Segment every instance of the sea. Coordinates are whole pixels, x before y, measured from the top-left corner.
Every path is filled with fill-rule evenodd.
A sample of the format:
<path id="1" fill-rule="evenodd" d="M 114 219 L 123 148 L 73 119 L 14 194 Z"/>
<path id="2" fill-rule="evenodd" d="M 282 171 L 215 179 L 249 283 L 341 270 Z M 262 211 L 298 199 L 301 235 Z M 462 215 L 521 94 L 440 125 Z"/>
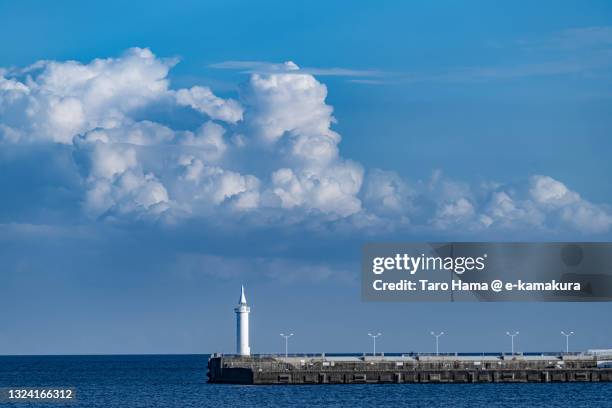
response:
<path id="1" fill-rule="evenodd" d="M 488 384 L 391 384 L 369 385 L 294 385 L 266 386 L 207 384 L 206 378 L 207 355 L 102 355 L 98 356 L 0 356 L 0 390 L 30 388 L 73 389 L 75 398 L 71 401 L 45 402 L 40 401 L 0 402 L 0 407 L 85 407 L 89 408 L 136 407 L 364 407 L 557 407 L 567 408 L 590 407 L 612 407 L 612 383 Z"/>

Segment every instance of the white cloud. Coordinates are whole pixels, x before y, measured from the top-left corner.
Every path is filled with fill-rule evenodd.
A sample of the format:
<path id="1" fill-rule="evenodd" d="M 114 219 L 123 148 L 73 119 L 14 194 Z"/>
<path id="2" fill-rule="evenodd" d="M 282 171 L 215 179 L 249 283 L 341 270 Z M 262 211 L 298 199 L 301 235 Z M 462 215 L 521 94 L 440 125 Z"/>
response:
<path id="1" fill-rule="evenodd" d="M 452 181 L 445 178 L 439 173 L 435 173 L 428 191 L 431 196 L 430 200 L 439 204 L 432 220 L 434 226 L 441 229 L 460 229 L 479 230 L 490 229 L 524 231 L 536 229 L 543 231 L 565 230 L 576 231 L 587 234 L 609 232 L 612 228 L 612 214 L 608 208 L 591 203 L 559 181 L 547 176 L 538 175 L 530 177 L 519 189 L 497 183 L 484 184 L 477 189 L 468 188 L 465 184 Z"/>
<path id="2" fill-rule="evenodd" d="M 405 215 L 414 209 L 412 193 L 405 181 L 395 172 L 375 169 L 368 171 L 361 195 L 362 195 L 364 204 L 368 210 L 380 215 L 387 215 L 391 216 L 398 215 Z"/>
<path id="3" fill-rule="evenodd" d="M 83 211 L 95 218 L 207 218 L 220 222 L 236 222 L 238 213 L 256 219 L 277 223 L 312 222 L 335 222 L 342 228 L 385 230 L 412 227 L 450 231 L 468 231 L 520 229 L 558 230 L 565 229 L 586 233 L 606 233 L 612 229 L 612 215 L 608 207 L 591 203 L 559 181 L 547 176 L 538 175 L 512 186 L 501 183 L 484 183 L 478 186 L 450 179 L 435 170 L 430 181 L 409 183 L 396 173 L 375 169 L 365 172 L 362 165 L 341 156 L 339 146 L 342 137 L 333 130 L 333 108 L 326 103 L 327 88 L 310 73 L 291 62 L 254 73 L 243 86 L 238 100 L 220 98 L 203 86 L 172 90 L 166 75 L 176 61 L 157 58 L 147 49 L 134 48 L 117 58 L 98 59 L 89 63 L 41 61 L 21 70 L 0 71 L 0 143 L 27 146 L 54 143 L 70 150 L 81 175 Z M 161 104 L 168 109 L 192 109 L 204 115 L 195 127 L 178 129 L 142 114 L 153 104 Z"/>
<path id="4" fill-rule="evenodd" d="M 86 210 L 95 216 L 108 216 L 129 214 L 140 215 L 159 215 L 169 209 L 170 205 L 167 190 L 152 174 L 144 174 L 138 170 L 131 170 L 122 173 L 117 177 L 110 179 L 103 178 L 90 180 L 85 203 Z"/>
<path id="5" fill-rule="evenodd" d="M 304 172 L 296 174 L 293 170 L 286 168 L 279 169 L 272 174 L 272 191 L 281 199 L 281 207 L 287 209 L 302 207 L 306 209 L 313 209 L 322 211 L 323 213 L 334 214 L 344 217 L 357 213 L 361 210 L 361 202 L 356 196 L 359 190 L 363 176 L 363 171 L 360 166 L 346 161 L 337 167 L 326 169 L 325 173 L 315 174 Z"/>
<path id="6" fill-rule="evenodd" d="M 469 217 L 471 217 L 475 212 L 474 208 L 470 201 L 465 198 L 460 198 L 447 204 L 445 204 L 440 208 L 439 212 L 439 216 L 443 218 L 459 219 Z"/>
<path id="7" fill-rule="evenodd" d="M 189 89 L 182 89 L 176 92 L 176 100 L 179 105 L 189 106 L 198 111 L 207 115 L 212 119 L 216 119 L 230 123 L 235 123 L 243 119 L 243 109 L 237 101 L 231 99 L 225 100 L 214 95 L 208 87 L 195 86 Z"/>
<path id="8" fill-rule="evenodd" d="M 608 209 L 591 203 L 581 197 L 578 193 L 571 190 L 562 183 L 548 176 L 537 175 L 530 178 L 530 188 L 529 192 L 534 201 L 543 207 L 553 211 L 557 210 L 561 221 L 577 229 L 586 233 L 599 233 L 608 231 L 612 226 L 612 216 Z"/>
<path id="9" fill-rule="evenodd" d="M 141 146 L 146 146 L 170 143 L 175 137 L 175 132 L 171 129 L 156 122 L 146 121 L 134 122 L 128 121 L 124 126 L 111 128 L 107 129 L 103 128 L 96 128 L 85 133 L 77 137 L 78 140 L 89 142 L 99 141 L 105 143 L 123 143 Z"/>
<path id="10" fill-rule="evenodd" d="M 190 195 L 194 204 L 203 203 L 218 205 L 233 199 L 238 202 L 233 205 L 240 209 L 248 209 L 256 207 L 258 200 L 257 198 L 260 182 L 255 176 L 249 175 L 242 175 L 239 173 L 227 170 L 214 166 L 207 166 L 200 160 L 192 156 L 180 157 L 179 165 L 183 168 L 183 174 L 179 181 L 184 183 L 179 187 Z"/>
<path id="11" fill-rule="evenodd" d="M 476 213 L 474 206 L 467 198 L 463 197 L 454 200 L 448 201 L 440 205 L 436 213 L 432 224 L 437 228 L 446 229 L 464 225 L 470 226 Z"/>
<path id="12" fill-rule="evenodd" d="M 610 212 L 598 206 L 583 200 L 575 205 L 561 209 L 561 219 L 565 222 L 573 226 L 580 231 L 587 233 L 601 233 L 608 232 L 612 227 L 612 216 Z"/>
<path id="13" fill-rule="evenodd" d="M 245 118 L 253 133 L 267 143 L 272 143 L 278 140 L 287 132 L 293 132 L 302 136 L 321 135 L 339 141 L 339 136 L 329 128 L 333 120 L 332 114 L 333 108 L 326 104 L 327 88 L 311 75 L 305 74 L 296 74 L 280 73 L 278 74 L 253 74 L 244 92 L 244 98 L 248 108 Z M 286 64 L 294 64 L 290 62 Z"/>
<path id="14" fill-rule="evenodd" d="M 579 201 L 580 197 L 576 192 L 571 191 L 562 183 L 550 177 L 538 175 L 531 177 L 529 193 L 536 203 L 543 205 L 554 207 L 559 207 Z"/>
<path id="15" fill-rule="evenodd" d="M 91 156 L 91 164 L 90 177 L 99 178 L 111 179 L 116 176 L 124 173 L 131 168 L 135 168 L 138 164 L 135 149 L 131 148 L 122 148 L 116 145 L 96 142 L 93 148 Z"/>
<path id="16" fill-rule="evenodd" d="M 142 166 L 139 161 L 135 147 L 129 147 L 119 144 L 104 143 L 98 139 L 94 141 L 79 140 L 77 144 L 77 152 L 83 157 L 85 170 L 87 177 L 85 181 L 87 188 L 85 195 L 85 209 L 90 215 L 97 216 L 115 214 L 142 214 L 157 215 L 170 208 L 170 201 L 167 190 L 154 174 L 143 171 Z"/>
<path id="17" fill-rule="evenodd" d="M 527 199 L 517 199 L 512 197 L 513 193 L 503 190 L 493 192 L 489 202 L 486 206 L 485 211 L 485 215 L 487 222 L 487 227 L 494 225 L 508 228 L 523 227 L 542 227 L 544 220 L 544 213 L 531 201 Z"/>
<path id="18" fill-rule="evenodd" d="M 429 207 L 431 208 L 429 212 L 430 216 L 429 222 L 437 229 L 445 230 L 450 229 L 468 229 L 481 228 L 482 224 L 477 220 L 476 198 L 474 193 L 468 184 L 463 182 L 457 181 L 444 176 L 441 170 L 437 169 L 432 172 L 431 178 L 421 193 Z"/>
<path id="19" fill-rule="evenodd" d="M 99 127 L 110 128 L 121 126 L 130 112 L 162 97 L 168 90 L 167 72 L 176 61 L 158 59 L 147 49 L 134 48 L 127 51 L 119 58 L 97 59 L 87 64 L 74 61 L 61 62 L 49 61 L 41 61 L 15 74 L 14 78 L 2 78 L 0 85 L 0 122 L 27 141 L 45 140 L 62 143 L 70 144 L 74 135 Z"/>
<path id="20" fill-rule="evenodd" d="M 185 132 L 179 139 L 179 143 L 183 145 L 198 147 L 201 153 L 206 160 L 216 161 L 222 157 L 227 148 L 223 135 L 225 134 L 225 129 L 221 126 L 211 121 L 208 121 L 194 132 Z"/>

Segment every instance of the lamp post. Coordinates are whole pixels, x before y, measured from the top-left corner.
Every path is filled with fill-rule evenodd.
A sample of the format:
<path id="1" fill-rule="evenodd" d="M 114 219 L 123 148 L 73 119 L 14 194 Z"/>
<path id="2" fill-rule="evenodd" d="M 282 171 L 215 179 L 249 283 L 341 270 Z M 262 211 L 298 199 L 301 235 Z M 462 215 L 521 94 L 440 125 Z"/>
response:
<path id="1" fill-rule="evenodd" d="M 280 333 L 281 334 L 279 335 L 285 339 L 285 357 L 288 357 L 288 339 L 295 334 L 292 333 L 288 334 Z"/>
<path id="2" fill-rule="evenodd" d="M 511 337 L 511 350 L 513 356 L 514 354 L 514 338 L 516 335 L 517 337 L 519 333 L 518 331 L 514 333 L 506 332 L 507 335 Z"/>
<path id="3" fill-rule="evenodd" d="M 439 334 L 435 334 L 432 330 L 431 335 L 435 337 L 436 347 L 436 355 L 439 355 L 439 337 L 440 337 L 445 334 L 443 333 L 445 332 L 440 332 Z"/>
<path id="4" fill-rule="evenodd" d="M 374 335 L 375 334 L 368 333 L 368 337 L 369 335 L 373 340 L 373 356 L 377 355 L 376 354 L 376 338 L 382 335 L 382 333 L 378 333 Z"/>
<path id="5" fill-rule="evenodd" d="M 561 331 L 561 334 L 566 337 L 566 353 L 569 353 L 569 337 L 573 335 L 575 333 L 572 331 L 568 333 L 563 332 L 565 331 Z"/>

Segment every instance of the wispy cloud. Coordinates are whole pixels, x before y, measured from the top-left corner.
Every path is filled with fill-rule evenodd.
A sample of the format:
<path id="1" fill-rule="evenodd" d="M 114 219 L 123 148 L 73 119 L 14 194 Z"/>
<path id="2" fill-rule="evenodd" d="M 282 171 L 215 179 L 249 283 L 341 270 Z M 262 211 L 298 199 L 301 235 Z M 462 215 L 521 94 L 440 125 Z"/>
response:
<path id="1" fill-rule="evenodd" d="M 567 29 L 544 36 L 525 38 L 509 43 L 491 42 L 495 48 L 522 53 L 519 57 L 519 62 L 504 65 L 463 67 L 453 68 L 436 72 L 412 72 L 402 75 L 400 82 L 407 83 L 430 82 L 447 82 L 451 83 L 476 82 L 484 82 L 498 80 L 506 80 L 530 77 L 553 76 L 579 74 L 584 74 L 608 69 L 612 67 L 612 52 L 609 47 L 612 43 L 612 26 L 599 26 Z"/>
<path id="2" fill-rule="evenodd" d="M 292 62 L 278 63 L 263 61 L 225 61 L 209 65 L 210 68 L 236 70 L 248 74 L 258 73 L 262 74 L 283 73 L 309 74 L 319 76 L 329 76 L 346 77 L 350 83 L 380 86 L 433 82 L 448 83 L 472 83 L 533 77 L 569 75 L 599 71 L 612 67 L 612 52 L 609 48 L 612 43 L 612 26 L 597 26 L 567 29 L 541 37 L 526 38 L 507 44 L 495 42 L 496 48 L 504 48 L 527 51 L 538 51 L 537 55 L 528 57 L 536 61 L 501 65 L 462 67 L 453 67 L 438 70 L 393 72 L 377 70 L 366 70 L 338 67 L 299 67 Z"/>
<path id="3" fill-rule="evenodd" d="M 612 54 L 607 54 L 585 59 L 581 59 L 575 58 L 552 61 L 517 64 L 516 65 L 472 67 L 459 68 L 437 73 L 416 72 L 407 74 L 401 78 L 401 82 L 407 83 L 430 82 L 483 82 L 495 80 L 505 80 L 529 77 L 567 75 L 571 74 L 584 73 L 590 71 L 608 68 L 612 66 Z"/>
<path id="4" fill-rule="evenodd" d="M 606 48 L 612 44 L 612 26 L 595 26 L 591 27 L 586 27 L 566 29 L 544 37 L 538 38 L 530 38 L 518 40 L 518 44 L 526 48 L 533 49 L 584 50 Z"/>
<path id="5" fill-rule="evenodd" d="M 392 81 L 381 79 L 349 79 L 348 82 L 361 84 L 372 85 L 388 85 L 392 83 Z"/>
<path id="6" fill-rule="evenodd" d="M 237 70 L 247 74 L 258 73 L 264 74 L 277 73 L 285 73 L 308 74 L 320 76 L 357 77 L 381 77 L 389 75 L 390 73 L 378 70 L 365 70 L 337 67 L 299 67 L 291 61 L 283 63 L 278 63 L 262 61 L 240 61 L 231 60 L 208 65 L 211 68 L 220 69 Z"/>
<path id="7" fill-rule="evenodd" d="M 495 48 L 517 51 L 524 53 L 516 63 L 511 64 L 449 68 L 435 71 L 423 71 L 407 72 L 380 80 L 352 80 L 352 82 L 368 84 L 385 84 L 389 85 L 402 83 L 407 84 L 429 82 L 458 83 L 472 83 L 533 77 L 572 75 L 578 74 L 582 75 L 604 72 L 612 67 L 612 26 L 599 26 L 595 27 L 574 28 L 561 31 L 541 37 L 525 38 L 509 44 L 494 42 Z"/>

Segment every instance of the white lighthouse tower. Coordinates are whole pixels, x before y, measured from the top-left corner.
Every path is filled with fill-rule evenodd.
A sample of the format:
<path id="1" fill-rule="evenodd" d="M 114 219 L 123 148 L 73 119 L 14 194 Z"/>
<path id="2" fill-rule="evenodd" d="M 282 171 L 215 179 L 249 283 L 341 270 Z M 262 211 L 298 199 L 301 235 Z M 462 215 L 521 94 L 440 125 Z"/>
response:
<path id="1" fill-rule="evenodd" d="M 234 309 L 236 314 L 237 331 L 236 344 L 236 353 L 243 356 L 250 356 L 249 337 L 249 319 L 250 307 L 248 307 L 244 291 L 244 286 L 242 286 L 240 299 L 238 306 Z"/>

